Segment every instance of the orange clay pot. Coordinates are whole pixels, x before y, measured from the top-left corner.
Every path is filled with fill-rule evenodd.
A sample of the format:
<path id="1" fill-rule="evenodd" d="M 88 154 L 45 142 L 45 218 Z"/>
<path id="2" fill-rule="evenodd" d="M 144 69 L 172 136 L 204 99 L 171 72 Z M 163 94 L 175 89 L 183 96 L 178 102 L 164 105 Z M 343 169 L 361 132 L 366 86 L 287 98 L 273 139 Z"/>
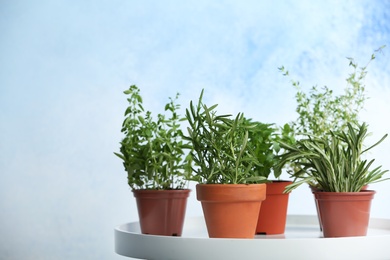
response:
<path id="1" fill-rule="evenodd" d="M 254 238 L 259 213 L 262 202 L 266 197 L 266 184 L 198 184 L 196 187 L 197 195 L 197 199 L 201 202 L 209 237 L 212 238 Z"/>
<path id="2" fill-rule="evenodd" d="M 183 227 L 186 209 L 187 199 L 191 190 L 187 189 L 183 190 L 134 190 L 133 193 L 136 200 L 141 230 L 142 234 L 147 234 L 169 236 L 181 236 Z"/>
<path id="3" fill-rule="evenodd" d="M 315 206 L 316 206 L 317 213 L 320 229 L 322 232 L 322 224 L 320 210 L 318 205 L 318 201 L 314 198 L 315 202 Z M 315 193 L 313 192 L 320 192 L 321 190 L 315 187 L 311 186 L 310 187 L 310 188 L 313 194 Z M 364 185 L 366 186 L 363 186 L 361 190 L 366 190 L 368 189 L 368 185 Z"/>
<path id="4" fill-rule="evenodd" d="M 285 231 L 287 212 L 288 205 L 289 193 L 283 193 L 286 186 L 292 183 L 291 181 L 273 181 L 266 184 L 266 200 L 262 204 L 259 216 L 256 230 L 256 234 L 264 234 L 268 235 L 275 234 L 283 234 Z"/>
<path id="5" fill-rule="evenodd" d="M 362 236 L 366 236 L 369 222 L 371 202 L 376 191 L 367 190 L 363 190 L 359 192 L 314 192 L 314 195 L 317 201 L 323 233 L 324 237 L 339 237 Z"/>

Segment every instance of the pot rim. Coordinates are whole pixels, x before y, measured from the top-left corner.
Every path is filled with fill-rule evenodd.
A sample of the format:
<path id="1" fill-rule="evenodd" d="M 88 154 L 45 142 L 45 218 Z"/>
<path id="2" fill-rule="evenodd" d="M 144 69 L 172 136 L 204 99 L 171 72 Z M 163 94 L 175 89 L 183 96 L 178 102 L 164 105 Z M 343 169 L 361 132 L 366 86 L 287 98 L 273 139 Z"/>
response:
<path id="1" fill-rule="evenodd" d="M 196 190 L 197 200 L 202 201 L 257 201 L 261 201 L 265 200 L 266 194 L 266 186 L 265 182 L 260 184 L 196 184 Z"/>

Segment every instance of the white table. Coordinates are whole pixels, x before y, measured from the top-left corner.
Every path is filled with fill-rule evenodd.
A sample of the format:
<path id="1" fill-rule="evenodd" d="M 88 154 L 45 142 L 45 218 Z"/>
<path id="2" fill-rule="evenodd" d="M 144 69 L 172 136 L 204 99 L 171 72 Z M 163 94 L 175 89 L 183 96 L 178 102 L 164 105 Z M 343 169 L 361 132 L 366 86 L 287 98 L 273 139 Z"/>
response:
<path id="1" fill-rule="evenodd" d="M 171 237 L 140 234 L 139 222 L 134 222 L 121 225 L 115 228 L 115 252 L 121 255 L 135 258 L 144 259 L 203 260 L 209 259 L 214 260 L 221 259 L 225 260 L 268 259 L 344 259 L 358 259 L 371 260 L 378 259 L 382 260 L 390 259 L 390 219 L 371 219 L 367 236 L 361 237 L 323 238 L 319 228 L 317 216 L 288 215 L 285 235 L 256 235 L 254 239 L 226 239 L 208 238 L 207 232 L 203 216 L 185 220 L 182 237 Z"/>

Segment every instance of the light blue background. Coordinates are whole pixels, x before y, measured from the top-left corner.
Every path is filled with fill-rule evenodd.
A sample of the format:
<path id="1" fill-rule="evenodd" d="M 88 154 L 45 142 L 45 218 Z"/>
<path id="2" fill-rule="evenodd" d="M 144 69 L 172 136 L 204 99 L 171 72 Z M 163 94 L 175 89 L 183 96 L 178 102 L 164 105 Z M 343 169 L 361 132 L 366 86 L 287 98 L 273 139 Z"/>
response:
<path id="1" fill-rule="evenodd" d="M 123 259 L 114 253 L 113 228 L 119 224 L 137 220 L 135 203 L 127 184 L 121 161 L 112 154 L 119 149 L 120 131 L 126 101 L 122 91 L 132 84 L 137 84 L 141 89 L 146 109 L 159 113 L 169 98 L 179 91 L 183 112 L 191 100 L 196 100 L 202 88 L 205 88 L 205 103 L 210 104 L 218 103 L 220 112 L 232 113 L 243 112 L 249 117 L 265 122 L 283 124 L 296 118 L 295 109 L 294 90 L 289 81 L 279 73 L 277 68 L 284 65 L 306 90 L 313 85 L 326 85 L 340 92 L 346 86 L 345 79 L 350 71 L 346 57 L 353 57 L 363 66 L 373 51 L 384 44 L 389 45 L 369 67 L 366 81 L 368 100 L 360 118 L 369 123 L 373 141 L 390 131 L 389 116 L 390 80 L 389 47 L 390 31 L 390 5 L 388 1 L 191 1 L 67 1 L 63 0 L 13 1 L 0 0 L 0 259 Z M 301 187 L 290 195 L 289 214 L 315 214 L 314 203 L 307 187 Z M 372 217 L 390 218 L 390 181 L 371 186 L 378 191 L 372 207 Z M 377 159 L 377 164 L 389 169 L 390 137 L 369 155 Z M 198 216 L 203 213 L 193 191 L 188 203 L 187 217 Z"/>

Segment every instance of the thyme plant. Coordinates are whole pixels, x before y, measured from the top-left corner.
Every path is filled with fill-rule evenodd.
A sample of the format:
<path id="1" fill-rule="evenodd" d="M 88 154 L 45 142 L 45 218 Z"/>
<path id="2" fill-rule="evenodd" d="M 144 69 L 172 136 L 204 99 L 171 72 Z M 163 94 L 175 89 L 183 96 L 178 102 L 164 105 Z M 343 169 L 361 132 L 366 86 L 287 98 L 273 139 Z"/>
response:
<path id="1" fill-rule="evenodd" d="M 310 134 L 320 137 L 324 137 L 330 130 L 335 131 L 344 131 L 348 130 L 348 123 L 359 124 L 359 112 L 364 108 L 364 104 L 367 99 L 365 88 L 364 80 L 367 74 L 367 68 L 372 61 L 376 58 L 376 53 L 381 52 L 385 46 L 382 46 L 373 53 L 365 66 L 359 67 L 358 63 L 352 58 L 347 58 L 352 69 L 352 73 L 346 78 L 346 86 L 343 93 L 339 95 L 335 95 L 333 90 L 325 85 L 322 89 L 314 85 L 306 94 L 301 87 L 299 81 L 292 80 L 292 84 L 297 91 L 295 97 L 297 105 L 296 110 L 298 114 L 298 118 L 290 124 L 296 136 L 303 134 Z M 289 72 L 282 65 L 279 69 L 284 76 L 288 76 Z"/>

